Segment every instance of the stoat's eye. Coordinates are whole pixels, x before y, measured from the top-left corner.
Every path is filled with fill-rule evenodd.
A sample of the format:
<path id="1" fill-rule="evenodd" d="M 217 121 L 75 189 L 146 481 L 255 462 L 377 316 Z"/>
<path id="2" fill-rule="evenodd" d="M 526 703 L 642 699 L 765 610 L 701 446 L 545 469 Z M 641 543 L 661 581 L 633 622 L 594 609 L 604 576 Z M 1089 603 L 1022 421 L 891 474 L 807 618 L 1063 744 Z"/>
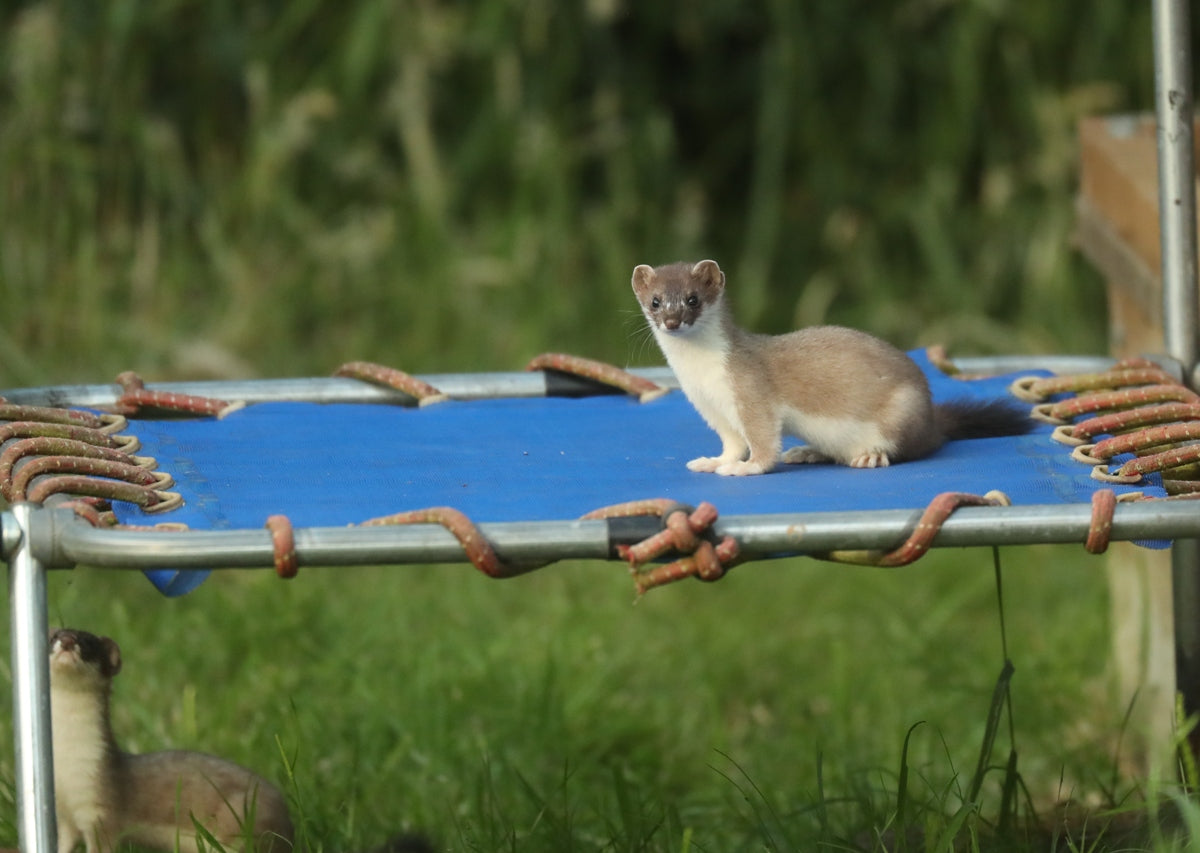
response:
<path id="1" fill-rule="evenodd" d="M 652 298 L 650 305 L 652 310 L 658 310 L 661 306 L 661 301 L 660 297 L 656 296 Z"/>
<path id="2" fill-rule="evenodd" d="M 699 306 L 700 300 L 697 294 L 693 293 L 686 298 L 686 303 L 689 308 L 695 308 Z"/>

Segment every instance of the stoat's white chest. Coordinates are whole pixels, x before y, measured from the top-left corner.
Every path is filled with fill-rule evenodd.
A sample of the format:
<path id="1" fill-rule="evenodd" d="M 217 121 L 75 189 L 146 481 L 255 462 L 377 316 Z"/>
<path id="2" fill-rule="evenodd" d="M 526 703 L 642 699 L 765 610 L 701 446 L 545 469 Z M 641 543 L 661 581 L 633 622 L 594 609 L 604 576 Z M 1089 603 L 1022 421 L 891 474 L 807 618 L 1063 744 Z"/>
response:
<path id="1" fill-rule="evenodd" d="M 718 318 L 710 313 L 705 314 L 690 328 L 681 332 L 670 333 L 658 328 L 654 329 L 656 338 L 685 395 L 705 420 L 715 429 L 731 428 L 742 433 L 741 423 L 728 366 L 728 360 L 731 343 Z"/>
<path id="2" fill-rule="evenodd" d="M 67 690 L 54 690 L 51 698 L 54 776 L 58 817 L 66 826 L 60 828 L 60 833 L 74 831 L 86 837 L 102 818 L 105 799 L 101 789 L 110 781 L 103 778 L 103 768 L 111 748 L 104 730 L 105 720 L 100 698 L 93 693 Z"/>

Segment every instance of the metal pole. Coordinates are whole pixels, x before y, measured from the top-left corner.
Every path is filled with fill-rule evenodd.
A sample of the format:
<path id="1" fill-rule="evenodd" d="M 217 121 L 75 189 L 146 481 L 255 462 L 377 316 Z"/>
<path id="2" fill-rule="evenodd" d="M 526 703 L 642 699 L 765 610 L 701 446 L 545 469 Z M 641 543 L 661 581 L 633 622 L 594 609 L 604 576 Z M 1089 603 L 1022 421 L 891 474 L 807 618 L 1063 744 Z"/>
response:
<path id="1" fill-rule="evenodd" d="M 1180 362 L 1185 377 L 1195 386 L 1198 320 L 1195 173 L 1193 142 L 1194 113 L 1188 0 L 1155 0 L 1152 8 L 1155 68 L 1161 256 L 1163 288 L 1163 326 L 1166 354 Z M 1200 712 L 1200 543 L 1195 539 L 1177 540 L 1172 551 L 1172 584 L 1177 690 L 1182 694 L 1185 711 L 1190 715 Z M 1198 732 L 1193 732 L 1191 742 L 1193 753 L 1200 747 Z"/>
<path id="2" fill-rule="evenodd" d="M 34 554 L 31 540 L 32 520 L 35 513 L 45 512 L 28 504 L 17 504 L 3 517 L 5 552 L 12 540 L 16 545 L 9 555 L 9 583 L 13 694 L 13 718 L 16 764 L 16 790 L 18 831 L 22 853 L 56 853 L 56 837 L 49 687 L 46 569 Z"/>
<path id="3" fill-rule="evenodd" d="M 50 569 L 80 564 L 116 570 L 270 568 L 275 560 L 270 535 L 265 529 L 163 532 L 95 529 L 66 510 L 44 510 L 44 514 L 64 513 L 54 530 L 57 554 L 42 558 Z M 846 511 L 720 517 L 713 530 L 718 536 L 731 535 L 741 543 L 743 555 L 756 558 L 818 554 L 834 550 L 872 550 L 896 548 L 911 532 L 920 518 L 921 510 Z M 435 524 L 409 526 L 297 528 L 294 544 L 304 567 L 466 562 L 463 547 L 451 533 Z M 634 544 L 659 530 L 657 518 L 628 522 L 583 521 L 480 523 L 479 530 L 503 558 L 526 564 L 569 559 L 611 560 L 616 544 Z M 1022 505 L 1010 507 L 963 507 L 946 520 L 934 542 L 935 547 L 1084 543 L 1092 523 L 1089 503 L 1058 505 Z M 1136 501 L 1117 505 L 1110 530 L 1113 541 L 1200 538 L 1200 516 L 1194 502 Z"/>
<path id="4" fill-rule="evenodd" d="M 1197 360 L 1197 246 L 1193 127 L 1194 119 L 1189 4 L 1186 0 L 1154 0 L 1153 21 L 1156 96 L 1161 256 L 1164 309 L 1164 341 L 1167 354 L 1180 362 L 1189 378 Z"/>

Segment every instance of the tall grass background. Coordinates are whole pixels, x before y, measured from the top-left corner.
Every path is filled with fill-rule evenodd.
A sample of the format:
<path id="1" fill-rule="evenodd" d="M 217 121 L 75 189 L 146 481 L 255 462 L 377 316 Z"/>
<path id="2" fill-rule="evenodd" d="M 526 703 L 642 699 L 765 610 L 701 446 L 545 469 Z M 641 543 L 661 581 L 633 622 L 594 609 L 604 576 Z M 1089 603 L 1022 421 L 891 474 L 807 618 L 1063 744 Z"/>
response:
<path id="1" fill-rule="evenodd" d="M 1095 351 L 1103 347 L 1102 290 L 1070 248 L 1076 119 L 1088 112 L 1145 107 L 1152 89 L 1148 6 L 1103 3 L 1082 18 L 1066 5 L 928 0 L 871 4 L 550 2 L 223 2 L 45 1 L 8 4 L 1 10 L 0 183 L 3 377 L 8 385 L 100 377 L 132 365 L 152 375 L 238 372 L 271 376 L 324 373 L 351 355 L 422 369 L 511 368 L 539 350 L 565 347 L 620 361 L 654 357 L 630 345 L 628 275 L 635 263 L 712 255 L 728 269 L 742 321 L 769 332 L 828 319 L 864 325 L 904 345 L 933 340 L 984 351 Z"/>
<path id="2" fill-rule="evenodd" d="M 656 363 L 628 290 L 634 264 L 714 256 L 726 270 L 740 321 L 763 332 L 830 320 L 870 329 L 904 346 L 941 342 L 958 352 L 1103 352 L 1103 286 L 1071 248 L 1077 120 L 1088 113 L 1146 109 L 1152 92 L 1149 5 L 944 0 L 652 3 L 618 0 L 434 2 L 40 0 L 0 7 L 0 387 L 104 381 L 131 367 L 149 378 L 325 375 L 347 359 L 371 359 L 415 371 L 515 369 L 539 351 L 564 350 L 623 363 Z M 1064 548 L 1004 552 L 1011 681 L 1004 674 L 991 558 L 984 550 L 937 554 L 898 575 L 794 560 L 741 568 L 717 585 L 677 585 L 632 606 L 629 580 L 614 566 L 565 565 L 497 585 L 460 566 L 305 572 L 291 585 L 256 574 L 223 574 L 181 601 L 160 601 L 138 577 L 82 570 L 52 577 L 52 619 L 114 635 L 126 650 L 114 723 L 131 749 L 176 745 L 216 751 L 261 769 L 286 787 L 310 849 L 359 849 L 417 827 L 451 850 L 727 850 L 1190 849 L 1153 820 L 1134 843 L 1114 830 L 1157 788 L 1123 772 L 1121 707 L 1114 707 L 1107 675 L 1106 589 L 1094 563 Z M 992 728 L 996 684 L 1011 685 L 1012 728 Z"/>

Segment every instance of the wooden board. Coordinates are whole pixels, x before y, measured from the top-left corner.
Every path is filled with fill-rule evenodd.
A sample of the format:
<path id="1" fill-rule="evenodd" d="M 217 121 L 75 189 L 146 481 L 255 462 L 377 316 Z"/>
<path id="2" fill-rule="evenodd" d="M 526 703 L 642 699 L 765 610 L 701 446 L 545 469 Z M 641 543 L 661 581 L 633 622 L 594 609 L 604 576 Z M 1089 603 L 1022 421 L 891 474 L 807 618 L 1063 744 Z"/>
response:
<path id="1" fill-rule="evenodd" d="M 1077 203 L 1076 243 L 1087 258 L 1105 277 L 1108 297 L 1110 353 L 1122 357 L 1164 352 L 1157 166 L 1157 133 L 1154 117 L 1147 115 L 1087 118 L 1080 123 L 1080 193 Z M 1113 628 L 1112 658 L 1118 700 L 1123 708 L 1132 705 L 1130 751 L 1123 756 L 1127 770 L 1144 775 L 1170 762 L 1175 695 L 1174 640 L 1169 552 L 1150 552 L 1127 545 L 1116 545 L 1108 552 L 1107 567 Z"/>

